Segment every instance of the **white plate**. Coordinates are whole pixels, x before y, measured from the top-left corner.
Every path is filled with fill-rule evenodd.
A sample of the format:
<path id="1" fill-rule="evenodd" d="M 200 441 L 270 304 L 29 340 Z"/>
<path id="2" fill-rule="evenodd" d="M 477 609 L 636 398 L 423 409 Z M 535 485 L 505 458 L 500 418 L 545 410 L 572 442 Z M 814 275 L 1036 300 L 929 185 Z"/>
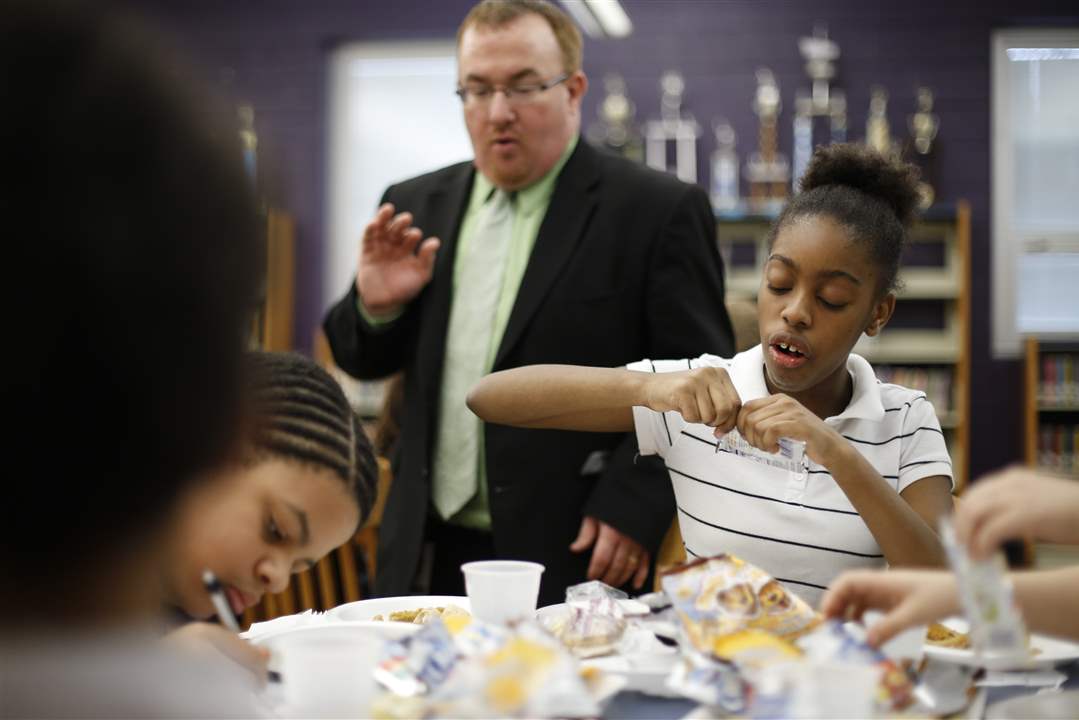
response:
<path id="1" fill-rule="evenodd" d="M 925 643 L 924 648 L 925 655 L 943 661 L 995 670 L 1025 669 L 1048 668 L 1067 661 L 1079 659 L 1079 644 L 1039 634 L 1031 634 L 1029 643 L 1031 654 L 1029 661 L 1025 663 L 1018 663 L 1008 658 L 990 655 L 976 657 L 973 650 L 941 647 Z M 942 622 L 948 627 L 959 632 L 967 632 L 969 627 L 965 620 L 958 618 L 950 618 Z"/>
<path id="2" fill-rule="evenodd" d="M 250 639 L 253 644 L 265 646 L 274 649 L 300 636 L 339 632 L 352 633 L 363 633 L 367 631 L 387 640 L 395 640 L 409 635 L 419 630 L 421 626 L 408 623 L 373 621 L 352 621 L 337 620 L 323 624 L 290 627 L 264 633 Z"/>
<path id="3" fill-rule="evenodd" d="M 387 616 L 392 612 L 453 605 L 470 612 L 470 604 L 467 596 L 400 596 L 364 600 L 343 604 L 326 612 L 338 620 L 349 621 L 370 621 L 377 615 Z"/>

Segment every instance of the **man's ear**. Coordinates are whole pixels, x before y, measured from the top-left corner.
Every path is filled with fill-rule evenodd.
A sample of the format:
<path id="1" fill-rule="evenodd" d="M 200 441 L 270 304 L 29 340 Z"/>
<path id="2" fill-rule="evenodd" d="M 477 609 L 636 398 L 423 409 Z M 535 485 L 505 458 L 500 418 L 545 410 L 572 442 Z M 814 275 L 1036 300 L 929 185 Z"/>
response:
<path id="1" fill-rule="evenodd" d="M 578 70 L 570 75 L 565 82 L 570 94 L 572 101 L 579 105 L 587 91 L 589 85 L 587 77 L 582 70 Z"/>
<path id="2" fill-rule="evenodd" d="M 864 331 L 867 336 L 875 336 L 884 328 L 894 312 L 896 299 L 895 293 L 889 290 L 875 305 L 870 320 Z"/>

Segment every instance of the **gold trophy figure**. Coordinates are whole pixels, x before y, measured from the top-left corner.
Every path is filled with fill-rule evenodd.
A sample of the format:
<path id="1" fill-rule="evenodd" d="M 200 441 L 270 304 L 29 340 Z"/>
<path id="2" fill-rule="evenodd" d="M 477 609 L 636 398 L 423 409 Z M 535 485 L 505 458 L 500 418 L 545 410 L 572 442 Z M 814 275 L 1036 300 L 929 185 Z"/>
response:
<path id="1" fill-rule="evenodd" d="M 782 106 L 779 88 L 771 69 L 761 67 L 756 74 L 758 83 L 753 108 L 759 119 L 758 150 L 750 154 L 746 162 L 745 175 L 750 187 L 750 205 L 755 212 L 774 213 L 780 210 L 787 196 L 787 188 L 790 175 L 790 166 L 787 158 L 778 151 L 777 127 L 779 114 Z"/>
<path id="2" fill-rule="evenodd" d="M 886 156 L 894 156 L 896 152 L 895 144 L 891 136 L 887 112 L 888 93 L 882 86 L 874 86 L 871 91 L 870 109 L 866 127 L 866 145 Z"/>
<path id="3" fill-rule="evenodd" d="M 907 160 L 919 166 L 922 172 L 922 181 L 918 184 L 922 194 L 922 208 L 928 207 L 935 199 L 934 180 L 934 159 L 935 142 L 939 127 L 939 117 L 932 112 L 934 99 L 932 91 L 926 86 L 917 88 L 916 99 L 916 112 L 908 118 L 908 128 L 910 133 L 904 155 Z"/>
<path id="4" fill-rule="evenodd" d="M 636 107 L 626 94 L 626 84 L 622 77 L 616 74 L 610 74 L 604 77 L 605 96 L 598 109 L 599 121 L 590 126 L 587 133 L 589 140 L 627 158 L 640 162 L 644 160 L 643 142 L 634 122 Z"/>

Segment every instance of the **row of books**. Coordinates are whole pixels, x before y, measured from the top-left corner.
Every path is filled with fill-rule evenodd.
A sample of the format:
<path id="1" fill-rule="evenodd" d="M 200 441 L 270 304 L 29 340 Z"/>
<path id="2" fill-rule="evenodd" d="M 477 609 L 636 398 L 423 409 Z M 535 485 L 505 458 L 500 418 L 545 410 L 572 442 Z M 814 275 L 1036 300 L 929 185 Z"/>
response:
<path id="1" fill-rule="evenodd" d="M 1079 474 L 1079 425 L 1046 424 L 1039 427 L 1038 444 L 1038 464 L 1048 469 L 1073 474 Z"/>
<path id="2" fill-rule="evenodd" d="M 953 372 L 951 368 L 894 366 L 881 365 L 873 367 L 880 382 L 900 385 L 924 392 L 939 416 L 949 412 L 953 409 L 952 390 Z"/>
<path id="3" fill-rule="evenodd" d="M 1059 406 L 1079 406 L 1079 375 L 1077 371 L 1079 367 L 1079 354 L 1047 353 L 1042 356 L 1040 374 L 1038 394 L 1038 400 L 1040 404 L 1050 407 Z"/>

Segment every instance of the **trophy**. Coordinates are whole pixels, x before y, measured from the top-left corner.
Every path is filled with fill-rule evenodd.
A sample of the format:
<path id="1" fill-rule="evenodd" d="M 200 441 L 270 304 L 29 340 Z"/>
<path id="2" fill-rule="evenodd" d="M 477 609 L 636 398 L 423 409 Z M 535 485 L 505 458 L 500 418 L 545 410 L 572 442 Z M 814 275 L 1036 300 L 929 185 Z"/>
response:
<path id="1" fill-rule="evenodd" d="M 588 138 L 592 143 L 605 147 L 615 153 L 638 162 L 643 161 L 643 142 L 634 125 L 635 105 L 626 94 L 626 86 L 622 77 L 616 74 L 611 74 L 604 77 L 605 96 L 598 109 L 599 121 L 591 125 L 588 130 Z"/>
<path id="2" fill-rule="evenodd" d="M 711 171 L 711 197 L 713 205 L 717 210 L 730 211 L 737 210 L 740 204 L 739 191 L 739 166 L 735 147 L 736 135 L 734 129 L 726 119 L 722 118 L 716 121 L 713 127 L 717 142 L 717 146 L 712 156 Z"/>
<path id="3" fill-rule="evenodd" d="M 778 150 L 777 135 L 778 116 L 781 109 L 781 96 L 774 75 L 770 69 L 760 68 L 756 74 L 758 83 L 753 108 L 759 119 L 758 150 L 749 155 L 745 168 L 745 175 L 750 187 L 750 204 L 755 211 L 769 213 L 779 212 L 786 198 L 790 169 L 788 161 Z"/>
<path id="4" fill-rule="evenodd" d="M 829 39 L 825 26 L 817 26 L 812 37 L 802 37 L 799 41 L 799 49 L 806 62 L 805 69 L 812 82 L 810 94 L 800 90 L 796 95 L 793 128 L 794 138 L 792 154 L 793 165 L 792 188 L 795 192 L 801 177 L 809 163 L 814 147 L 826 138 L 833 143 L 846 141 L 847 127 L 845 94 L 840 90 L 831 88 L 829 84 L 836 74 L 835 63 L 840 54 L 838 45 Z"/>
<path id="5" fill-rule="evenodd" d="M 240 139 L 244 169 L 253 187 L 257 184 L 257 148 L 258 140 L 254 125 L 254 107 L 248 104 L 242 104 L 237 107 L 238 131 Z"/>
<path id="6" fill-rule="evenodd" d="M 645 158 L 648 166 L 667 172 L 672 171 L 668 159 L 668 148 L 673 141 L 675 149 L 675 165 L 673 169 L 678 178 L 686 182 L 695 183 L 697 179 L 696 156 L 696 141 L 700 134 L 700 127 L 691 115 L 682 116 L 681 107 L 685 87 L 683 77 L 677 71 L 669 71 L 661 79 L 661 120 L 648 122 L 645 127 L 646 149 Z"/>
<path id="7" fill-rule="evenodd" d="M 916 113 L 908 117 L 908 128 L 910 133 L 904 153 L 904 158 L 918 166 L 923 174 L 919 186 L 922 196 L 922 208 L 928 207 L 934 200 L 935 141 L 939 127 L 939 117 L 932 112 L 934 99 L 932 91 L 926 87 L 918 87 L 916 96 L 917 109 Z"/>
<path id="8" fill-rule="evenodd" d="M 894 156 L 896 152 L 895 144 L 891 136 L 889 123 L 887 117 L 887 107 L 888 95 L 886 90 L 879 85 L 872 87 L 869 113 L 866 128 L 866 145 L 886 156 Z"/>

